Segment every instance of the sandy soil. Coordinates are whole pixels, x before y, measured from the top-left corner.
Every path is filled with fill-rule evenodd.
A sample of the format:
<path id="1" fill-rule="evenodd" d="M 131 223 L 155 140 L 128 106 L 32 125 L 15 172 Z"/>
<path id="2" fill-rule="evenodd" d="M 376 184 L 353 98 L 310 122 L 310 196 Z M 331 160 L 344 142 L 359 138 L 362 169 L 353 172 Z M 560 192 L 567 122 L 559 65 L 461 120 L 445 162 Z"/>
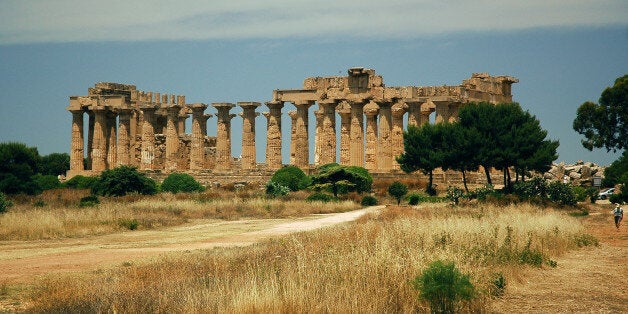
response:
<path id="1" fill-rule="evenodd" d="M 611 204 L 591 206 L 589 216 L 582 218 L 588 232 L 596 237 L 600 242 L 599 247 L 589 247 L 571 252 L 555 260 L 558 264 L 557 268 L 528 269 L 522 277 L 519 282 L 508 282 L 505 295 L 493 303 L 492 312 L 501 313 L 628 313 L 628 225 L 623 224 L 618 231 L 615 227 L 611 212 Z"/>
<path id="2" fill-rule="evenodd" d="M 257 220 L 223 221 L 198 220 L 185 225 L 166 229 L 142 231 L 130 231 L 122 233 L 76 239 L 29 241 L 0 241 L 0 284 L 30 283 L 39 276 L 54 273 L 95 269 L 137 260 L 167 252 L 212 248 L 222 246 L 238 246 L 249 245 L 273 237 L 295 232 L 306 231 L 354 220 L 366 213 L 379 210 L 382 206 L 377 206 L 344 213 L 317 215 L 295 219 L 263 219 Z"/>

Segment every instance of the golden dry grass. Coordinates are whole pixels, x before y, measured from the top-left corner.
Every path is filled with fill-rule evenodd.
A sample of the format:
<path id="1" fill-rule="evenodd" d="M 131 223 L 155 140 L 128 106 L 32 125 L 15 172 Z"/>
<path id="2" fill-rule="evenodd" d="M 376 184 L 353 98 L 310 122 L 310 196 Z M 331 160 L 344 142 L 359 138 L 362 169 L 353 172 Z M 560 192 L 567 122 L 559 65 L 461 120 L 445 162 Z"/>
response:
<path id="1" fill-rule="evenodd" d="M 451 208 L 445 205 L 431 208 L 390 207 L 378 215 L 371 215 L 352 224 L 284 237 L 250 247 L 212 250 L 170 255 L 158 261 L 70 277 L 51 278 L 43 282 L 40 292 L 34 299 L 34 312 L 193 312 L 405 312 L 428 311 L 426 304 L 417 300 L 417 294 L 408 283 L 434 260 L 453 261 L 464 273 L 468 273 L 480 293 L 478 298 L 464 306 L 464 310 L 472 312 L 485 312 L 495 286 L 491 283 L 499 273 L 509 279 L 520 277 L 524 253 L 539 253 L 544 263 L 578 245 L 576 240 L 585 237 L 584 228 L 576 219 L 549 209 L 542 209 L 528 205 L 504 207 Z"/>
<path id="2" fill-rule="evenodd" d="M 233 193 L 227 193 L 226 197 L 218 197 L 214 192 L 201 194 L 175 194 L 163 193 L 150 197 L 134 195 L 117 198 L 100 198 L 100 204 L 94 207 L 78 207 L 80 198 L 89 194 L 68 190 L 57 190 L 35 197 L 18 199 L 15 206 L 11 207 L 9 211 L 0 216 L 0 240 L 29 240 L 76 237 L 117 232 L 135 223 L 138 229 L 149 229 L 182 224 L 190 219 L 207 218 L 232 220 L 246 218 L 274 218 L 297 217 L 318 213 L 342 212 L 357 209 L 359 205 L 350 201 L 335 202 L 331 203 L 307 202 L 298 198 L 290 199 L 243 198 Z M 39 200 L 45 205 L 39 207 L 32 205 Z"/>

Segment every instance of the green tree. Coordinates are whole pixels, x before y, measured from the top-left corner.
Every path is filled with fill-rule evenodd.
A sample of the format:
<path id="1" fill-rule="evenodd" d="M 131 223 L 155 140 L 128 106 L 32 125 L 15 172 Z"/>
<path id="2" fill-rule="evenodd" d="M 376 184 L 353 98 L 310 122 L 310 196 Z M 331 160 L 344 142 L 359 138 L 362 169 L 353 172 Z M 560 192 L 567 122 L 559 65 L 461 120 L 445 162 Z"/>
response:
<path id="1" fill-rule="evenodd" d="M 201 192 L 205 188 L 190 175 L 185 173 L 172 173 L 162 182 L 161 187 L 162 191 L 174 193 L 183 192 L 189 193 L 190 192 Z"/>
<path id="2" fill-rule="evenodd" d="M 276 171 L 273 175 L 270 181 L 274 182 L 282 186 L 286 186 L 292 191 L 296 191 L 301 190 L 305 188 L 311 184 L 311 179 L 299 168 L 295 166 L 286 166 Z"/>
<path id="3" fill-rule="evenodd" d="M 333 193 L 335 198 L 339 194 L 343 194 L 351 191 L 355 191 L 359 193 L 367 192 L 371 190 L 373 180 L 372 177 L 367 170 L 361 167 L 346 167 L 334 163 L 321 166 L 318 171 L 312 178 L 313 187 L 316 189 L 326 189 Z"/>
<path id="4" fill-rule="evenodd" d="M 424 174 L 429 176 L 427 192 L 432 195 L 434 194 L 433 181 L 433 170 L 443 165 L 444 154 L 443 139 L 443 124 L 425 124 L 420 127 L 409 125 L 407 131 L 403 132 L 404 153 L 396 158 L 397 161 L 400 165 L 402 170 L 407 173 L 411 173 L 420 170 Z"/>
<path id="5" fill-rule="evenodd" d="M 612 87 L 607 87 L 602 93 L 599 99 L 598 104 L 588 101 L 578 107 L 575 119 L 573 123 L 573 129 L 577 132 L 585 137 L 581 142 L 583 146 L 589 150 L 596 148 L 605 148 L 606 150 L 615 152 L 624 149 L 628 147 L 628 74 L 616 79 Z"/>
<path id="6" fill-rule="evenodd" d="M 492 185 L 492 180 L 490 174 L 490 169 L 496 167 L 498 150 L 497 141 L 497 129 L 494 124 L 501 118 L 497 114 L 494 105 L 486 102 L 470 103 L 461 107 L 459 111 L 459 122 L 463 128 L 468 129 L 473 135 L 478 149 L 475 153 L 474 164 L 482 166 L 485 172 L 488 185 Z"/>
<path id="7" fill-rule="evenodd" d="M 121 166 L 116 168 L 103 171 L 92 189 L 92 193 L 96 195 L 113 196 L 121 196 L 132 193 L 137 193 L 147 195 L 151 195 L 157 193 L 157 186 L 155 182 L 144 174 L 137 171 L 136 167 L 126 166 Z"/>
<path id="8" fill-rule="evenodd" d="M 39 155 L 36 147 L 27 147 L 24 143 L 10 142 L 7 143 L 0 143 L 0 192 L 8 194 L 17 194 L 21 193 L 32 194 L 37 194 L 42 191 L 35 182 L 32 177 L 37 173 L 39 161 Z"/>
<path id="9" fill-rule="evenodd" d="M 70 158 L 69 154 L 65 153 L 54 153 L 41 157 L 40 164 L 40 173 L 44 175 L 65 175 L 70 168 Z"/>
<path id="10" fill-rule="evenodd" d="M 628 174 L 628 151 L 624 151 L 619 159 L 613 162 L 609 167 L 605 168 L 604 172 L 604 176 L 603 185 L 606 187 L 611 187 L 621 182 L 621 177 Z"/>
<path id="11" fill-rule="evenodd" d="M 469 193 L 466 175 L 467 171 L 477 171 L 481 162 L 477 158 L 482 142 L 481 136 L 475 129 L 465 128 L 459 123 L 453 123 L 442 126 L 445 128 L 443 138 L 444 154 L 442 166 L 443 170 L 453 169 L 461 172 L 463 177 L 464 190 Z"/>
<path id="12" fill-rule="evenodd" d="M 388 193 L 397 200 L 397 205 L 400 205 L 401 199 L 408 193 L 408 189 L 406 185 L 400 182 L 396 181 L 395 180 L 388 188 Z"/>

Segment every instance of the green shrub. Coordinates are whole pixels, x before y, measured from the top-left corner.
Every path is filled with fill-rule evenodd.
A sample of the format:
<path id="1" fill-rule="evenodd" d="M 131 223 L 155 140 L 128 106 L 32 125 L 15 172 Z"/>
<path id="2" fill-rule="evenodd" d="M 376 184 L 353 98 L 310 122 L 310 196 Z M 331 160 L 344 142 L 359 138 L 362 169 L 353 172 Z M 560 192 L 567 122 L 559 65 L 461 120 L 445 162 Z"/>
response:
<path id="1" fill-rule="evenodd" d="M 100 202 L 97 196 L 95 195 L 90 195 L 88 196 L 82 197 L 79 202 L 79 207 L 93 207 L 99 204 Z"/>
<path id="2" fill-rule="evenodd" d="M 583 187 L 579 186 L 572 186 L 571 188 L 573 193 L 574 193 L 577 202 L 581 202 L 585 201 L 588 197 L 587 189 Z"/>
<path id="3" fill-rule="evenodd" d="M 449 188 L 448 186 L 446 197 L 452 202 L 457 205 L 459 202 L 460 198 L 464 195 L 464 191 L 462 189 L 455 187 L 450 186 Z"/>
<path id="4" fill-rule="evenodd" d="M 65 182 L 63 186 L 74 189 L 92 189 L 95 184 L 98 180 L 98 177 L 76 175 L 70 179 Z"/>
<path id="5" fill-rule="evenodd" d="M 35 207 L 43 207 L 47 204 L 42 200 L 38 200 L 33 203 L 34 208 Z"/>
<path id="6" fill-rule="evenodd" d="M 378 201 L 375 197 L 368 195 L 366 196 L 364 196 L 361 202 L 361 205 L 364 206 L 372 206 L 377 205 Z"/>
<path id="7" fill-rule="evenodd" d="M 548 185 L 547 195 L 549 199 L 553 202 L 561 205 L 565 205 L 572 206 L 577 204 L 576 197 L 574 193 L 569 184 L 565 184 L 558 181 L 554 181 Z"/>
<path id="8" fill-rule="evenodd" d="M 162 191 L 174 193 L 183 192 L 189 193 L 190 192 L 200 192 L 204 190 L 203 186 L 192 177 L 191 175 L 183 173 L 172 173 L 162 182 L 161 187 Z"/>
<path id="9" fill-rule="evenodd" d="M 288 187 L 284 186 L 272 181 L 268 181 L 266 185 L 266 195 L 270 197 L 276 197 L 283 196 L 289 194 L 290 190 Z"/>
<path id="10" fill-rule="evenodd" d="M 296 191 L 304 189 L 311 184 L 311 179 L 299 168 L 295 166 L 286 166 L 276 171 L 273 175 L 270 181 L 274 182 L 282 186 L 288 187 L 292 191 Z"/>
<path id="11" fill-rule="evenodd" d="M 426 197 L 418 193 L 412 193 L 407 197 L 409 206 L 410 205 L 416 205 L 421 202 L 425 202 L 426 201 Z"/>
<path id="12" fill-rule="evenodd" d="M 310 202 L 315 201 L 328 202 L 337 200 L 333 197 L 334 196 L 325 193 L 317 192 L 310 195 L 306 198 L 306 201 Z"/>
<path id="13" fill-rule="evenodd" d="M 3 213 L 7 211 L 13 204 L 10 200 L 7 199 L 6 195 L 1 192 L 0 193 L 0 213 Z"/>
<path id="14" fill-rule="evenodd" d="M 157 186 L 155 182 L 144 174 L 137 171 L 136 167 L 126 166 L 121 166 L 116 168 L 104 171 L 97 180 L 92 189 L 92 193 L 96 195 L 113 196 L 122 196 L 127 194 L 136 193 L 146 195 L 154 195 L 157 191 Z"/>
<path id="15" fill-rule="evenodd" d="M 136 230 L 139 226 L 139 222 L 135 219 L 122 219 L 118 221 L 120 226 L 129 230 Z"/>
<path id="16" fill-rule="evenodd" d="M 33 181 L 38 186 L 40 190 L 48 190 L 57 188 L 61 187 L 61 184 L 57 176 L 53 175 L 47 175 L 37 174 L 32 177 Z"/>
<path id="17" fill-rule="evenodd" d="M 397 205 L 399 205 L 403 196 L 404 196 L 408 193 L 408 189 L 406 185 L 400 182 L 396 181 L 390 185 L 388 189 L 388 193 L 397 200 Z"/>
<path id="18" fill-rule="evenodd" d="M 459 302 L 470 300 L 475 297 L 475 289 L 473 285 L 470 281 L 468 275 L 463 275 L 455 266 L 453 262 L 447 263 L 439 260 L 431 263 L 425 271 L 414 279 L 411 283 L 414 288 L 419 291 L 419 298 L 425 300 L 429 303 L 432 313 L 455 313 L 459 312 Z"/>
<path id="19" fill-rule="evenodd" d="M 518 196 L 522 199 L 527 199 L 535 197 L 546 197 L 547 189 L 547 184 L 545 180 L 541 177 L 537 176 L 527 181 L 519 181 L 514 183 L 513 188 L 513 193 Z"/>
<path id="20" fill-rule="evenodd" d="M 586 195 L 588 196 L 591 203 L 595 203 L 599 197 L 599 193 L 598 188 L 594 187 L 588 187 L 586 190 Z"/>
<path id="21" fill-rule="evenodd" d="M 486 185 L 486 186 L 479 188 L 478 188 L 472 193 L 478 200 L 482 201 L 486 200 L 488 196 L 493 195 L 496 193 L 495 188 L 491 185 Z"/>
<path id="22" fill-rule="evenodd" d="M 318 190 L 326 190 L 334 194 L 334 198 L 341 194 L 345 194 L 354 191 L 360 193 L 367 192 L 371 190 L 373 180 L 372 177 L 365 168 L 354 166 L 350 166 L 348 167 L 339 165 L 336 163 L 329 163 L 318 168 L 318 173 L 312 177 L 313 189 Z"/>

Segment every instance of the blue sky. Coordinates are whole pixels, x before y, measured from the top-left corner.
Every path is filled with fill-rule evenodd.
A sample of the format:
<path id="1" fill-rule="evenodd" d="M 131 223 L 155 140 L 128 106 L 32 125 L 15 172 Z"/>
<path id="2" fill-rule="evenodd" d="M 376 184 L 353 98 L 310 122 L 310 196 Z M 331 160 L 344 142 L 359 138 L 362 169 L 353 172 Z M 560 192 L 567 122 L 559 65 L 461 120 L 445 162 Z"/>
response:
<path id="1" fill-rule="evenodd" d="M 105 81 L 133 84 L 141 90 L 186 95 L 186 102 L 211 102 L 269 101 L 274 89 L 300 88 L 305 77 L 345 75 L 348 68 L 358 66 L 376 69 L 387 86 L 427 85 L 456 85 L 475 72 L 515 76 L 521 81 L 513 86 L 514 99 L 539 119 L 549 138 L 560 141 L 558 162 L 591 161 L 607 166 L 620 155 L 600 150 L 588 151 L 579 144 L 582 137 L 571 128 L 578 105 L 586 101 L 597 101 L 602 91 L 618 77 L 628 73 L 628 2 L 623 0 L 535 1 L 360 1 L 283 1 L 179 1 L 107 1 L 24 1 L 2 0 L 0 6 L 0 142 L 19 141 L 38 148 L 41 154 L 70 151 L 71 114 L 65 110 L 70 95 L 84 95 L 93 83 Z M 256 119 L 258 162 L 264 162 L 265 118 Z M 233 120 L 233 156 L 240 155 L 241 117 Z M 288 161 L 289 120 L 284 120 L 284 162 Z M 208 121 L 208 135 L 215 135 L 215 117 Z M 283 112 L 294 109 L 287 104 Z"/>

